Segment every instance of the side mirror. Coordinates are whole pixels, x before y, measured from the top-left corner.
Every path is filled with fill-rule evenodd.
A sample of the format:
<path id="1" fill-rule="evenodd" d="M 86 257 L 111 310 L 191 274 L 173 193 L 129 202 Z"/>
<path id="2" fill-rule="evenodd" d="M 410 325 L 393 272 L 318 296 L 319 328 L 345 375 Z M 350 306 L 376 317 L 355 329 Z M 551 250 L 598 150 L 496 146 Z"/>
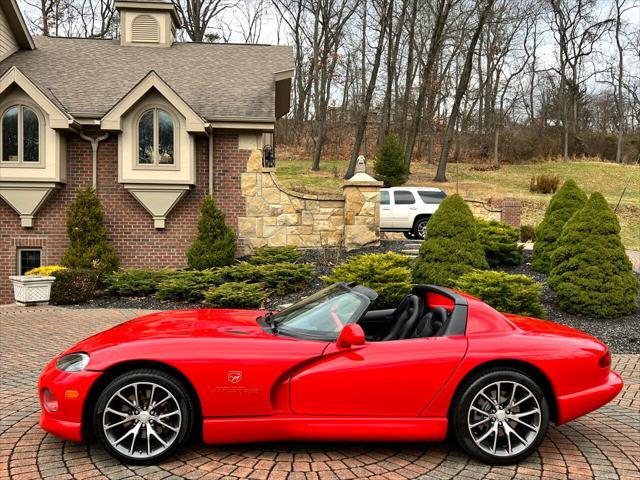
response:
<path id="1" fill-rule="evenodd" d="M 365 335 L 363 330 L 359 325 L 354 323 L 351 323 L 344 326 L 336 342 L 337 347 L 341 349 L 347 349 L 353 346 L 357 346 L 365 344 Z"/>

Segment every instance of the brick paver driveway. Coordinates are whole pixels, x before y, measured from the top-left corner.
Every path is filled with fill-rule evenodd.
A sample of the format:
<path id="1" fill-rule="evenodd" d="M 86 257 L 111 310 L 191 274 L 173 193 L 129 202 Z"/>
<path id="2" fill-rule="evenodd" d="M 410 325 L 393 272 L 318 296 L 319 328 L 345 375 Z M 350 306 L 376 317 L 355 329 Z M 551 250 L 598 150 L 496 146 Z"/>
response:
<path id="1" fill-rule="evenodd" d="M 122 465 L 107 455 L 98 445 L 64 442 L 42 431 L 38 425 L 38 402 L 35 389 L 38 376 L 45 363 L 70 344 L 88 335 L 143 313 L 130 310 L 71 310 L 48 307 L 30 308 L 0 307 L 0 478 L 110 478 L 254 478 L 258 479 L 449 478 L 640 478 L 640 355 L 614 355 L 614 367 L 625 377 L 626 389 L 613 403 L 585 417 L 560 427 L 551 426 L 547 439 L 531 458 L 518 466 L 490 467 L 471 460 L 455 446 L 448 444 L 325 444 L 291 443 L 212 447 L 196 443 L 181 451 L 177 457 L 158 466 L 132 467 Z"/>

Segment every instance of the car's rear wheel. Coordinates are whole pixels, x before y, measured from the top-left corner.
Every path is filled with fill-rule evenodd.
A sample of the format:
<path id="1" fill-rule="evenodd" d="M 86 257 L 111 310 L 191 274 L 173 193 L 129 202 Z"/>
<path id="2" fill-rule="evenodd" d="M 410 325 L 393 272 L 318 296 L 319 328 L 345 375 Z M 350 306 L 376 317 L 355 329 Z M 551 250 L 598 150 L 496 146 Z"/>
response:
<path id="1" fill-rule="evenodd" d="M 486 463 L 501 465 L 515 463 L 529 456 L 535 451 L 546 435 L 549 421 L 549 407 L 543 391 L 530 377 L 517 370 L 499 368 L 486 371 L 472 378 L 463 385 L 461 395 L 453 405 L 453 430 L 458 443 L 472 456 Z"/>
<path id="2" fill-rule="evenodd" d="M 429 219 L 428 217 L 425 217 L 417 219 L 414 225 L 413 232 L 414 236 L 418 239 L 424 239 L 427 234 L 427 226 Z"/>
<path id="3" fill-rule="evenodd" d="M 187 439 L 193 426 L 194 416 L 193 402 L 183 384 L 174 376 L 160 370 L 148 369 L 136 369 L 114 378 L 99 395 L 94 413 L 94 431 L 107 450 L 116 457 L 128 463 L 151 463 L 167 457 Z"/>

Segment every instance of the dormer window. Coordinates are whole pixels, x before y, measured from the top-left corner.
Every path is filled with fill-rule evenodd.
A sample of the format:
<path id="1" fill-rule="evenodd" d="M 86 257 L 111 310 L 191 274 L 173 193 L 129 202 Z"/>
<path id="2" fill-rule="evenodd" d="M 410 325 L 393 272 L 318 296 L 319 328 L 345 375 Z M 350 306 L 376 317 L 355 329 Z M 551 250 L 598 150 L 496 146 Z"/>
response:
<path id="1" fill-rule="evenodd" d="M 13 105 L 6 109 L 2 114 L 0 121 L 1 134 L 0 139 L 0 150 L 2 153 L 1 162 L 22 163 L 36 163 L 40 161 L 40 121 L 35 111 L 31 108 L 25 105 Z"/>
<path id="2" fill-rule="evenodd" d="M 165 111 L 158 108 L 155 108 L 144 111 L 138 121 L 138 165 L 174 166 L 174 136 L 175 134 L 174 123 L 171 115 Z"/>

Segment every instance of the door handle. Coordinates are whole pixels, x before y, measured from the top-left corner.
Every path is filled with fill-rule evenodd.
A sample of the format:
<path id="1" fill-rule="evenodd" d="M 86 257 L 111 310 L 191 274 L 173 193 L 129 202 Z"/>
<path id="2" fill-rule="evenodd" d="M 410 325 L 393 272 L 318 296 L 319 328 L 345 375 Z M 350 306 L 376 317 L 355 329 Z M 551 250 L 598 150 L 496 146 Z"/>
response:
<path id="1" fill-rule="evenodd" d="M 416 207 L 410 207 L 410 210 L 418 210 L 418 208 Z"/>

